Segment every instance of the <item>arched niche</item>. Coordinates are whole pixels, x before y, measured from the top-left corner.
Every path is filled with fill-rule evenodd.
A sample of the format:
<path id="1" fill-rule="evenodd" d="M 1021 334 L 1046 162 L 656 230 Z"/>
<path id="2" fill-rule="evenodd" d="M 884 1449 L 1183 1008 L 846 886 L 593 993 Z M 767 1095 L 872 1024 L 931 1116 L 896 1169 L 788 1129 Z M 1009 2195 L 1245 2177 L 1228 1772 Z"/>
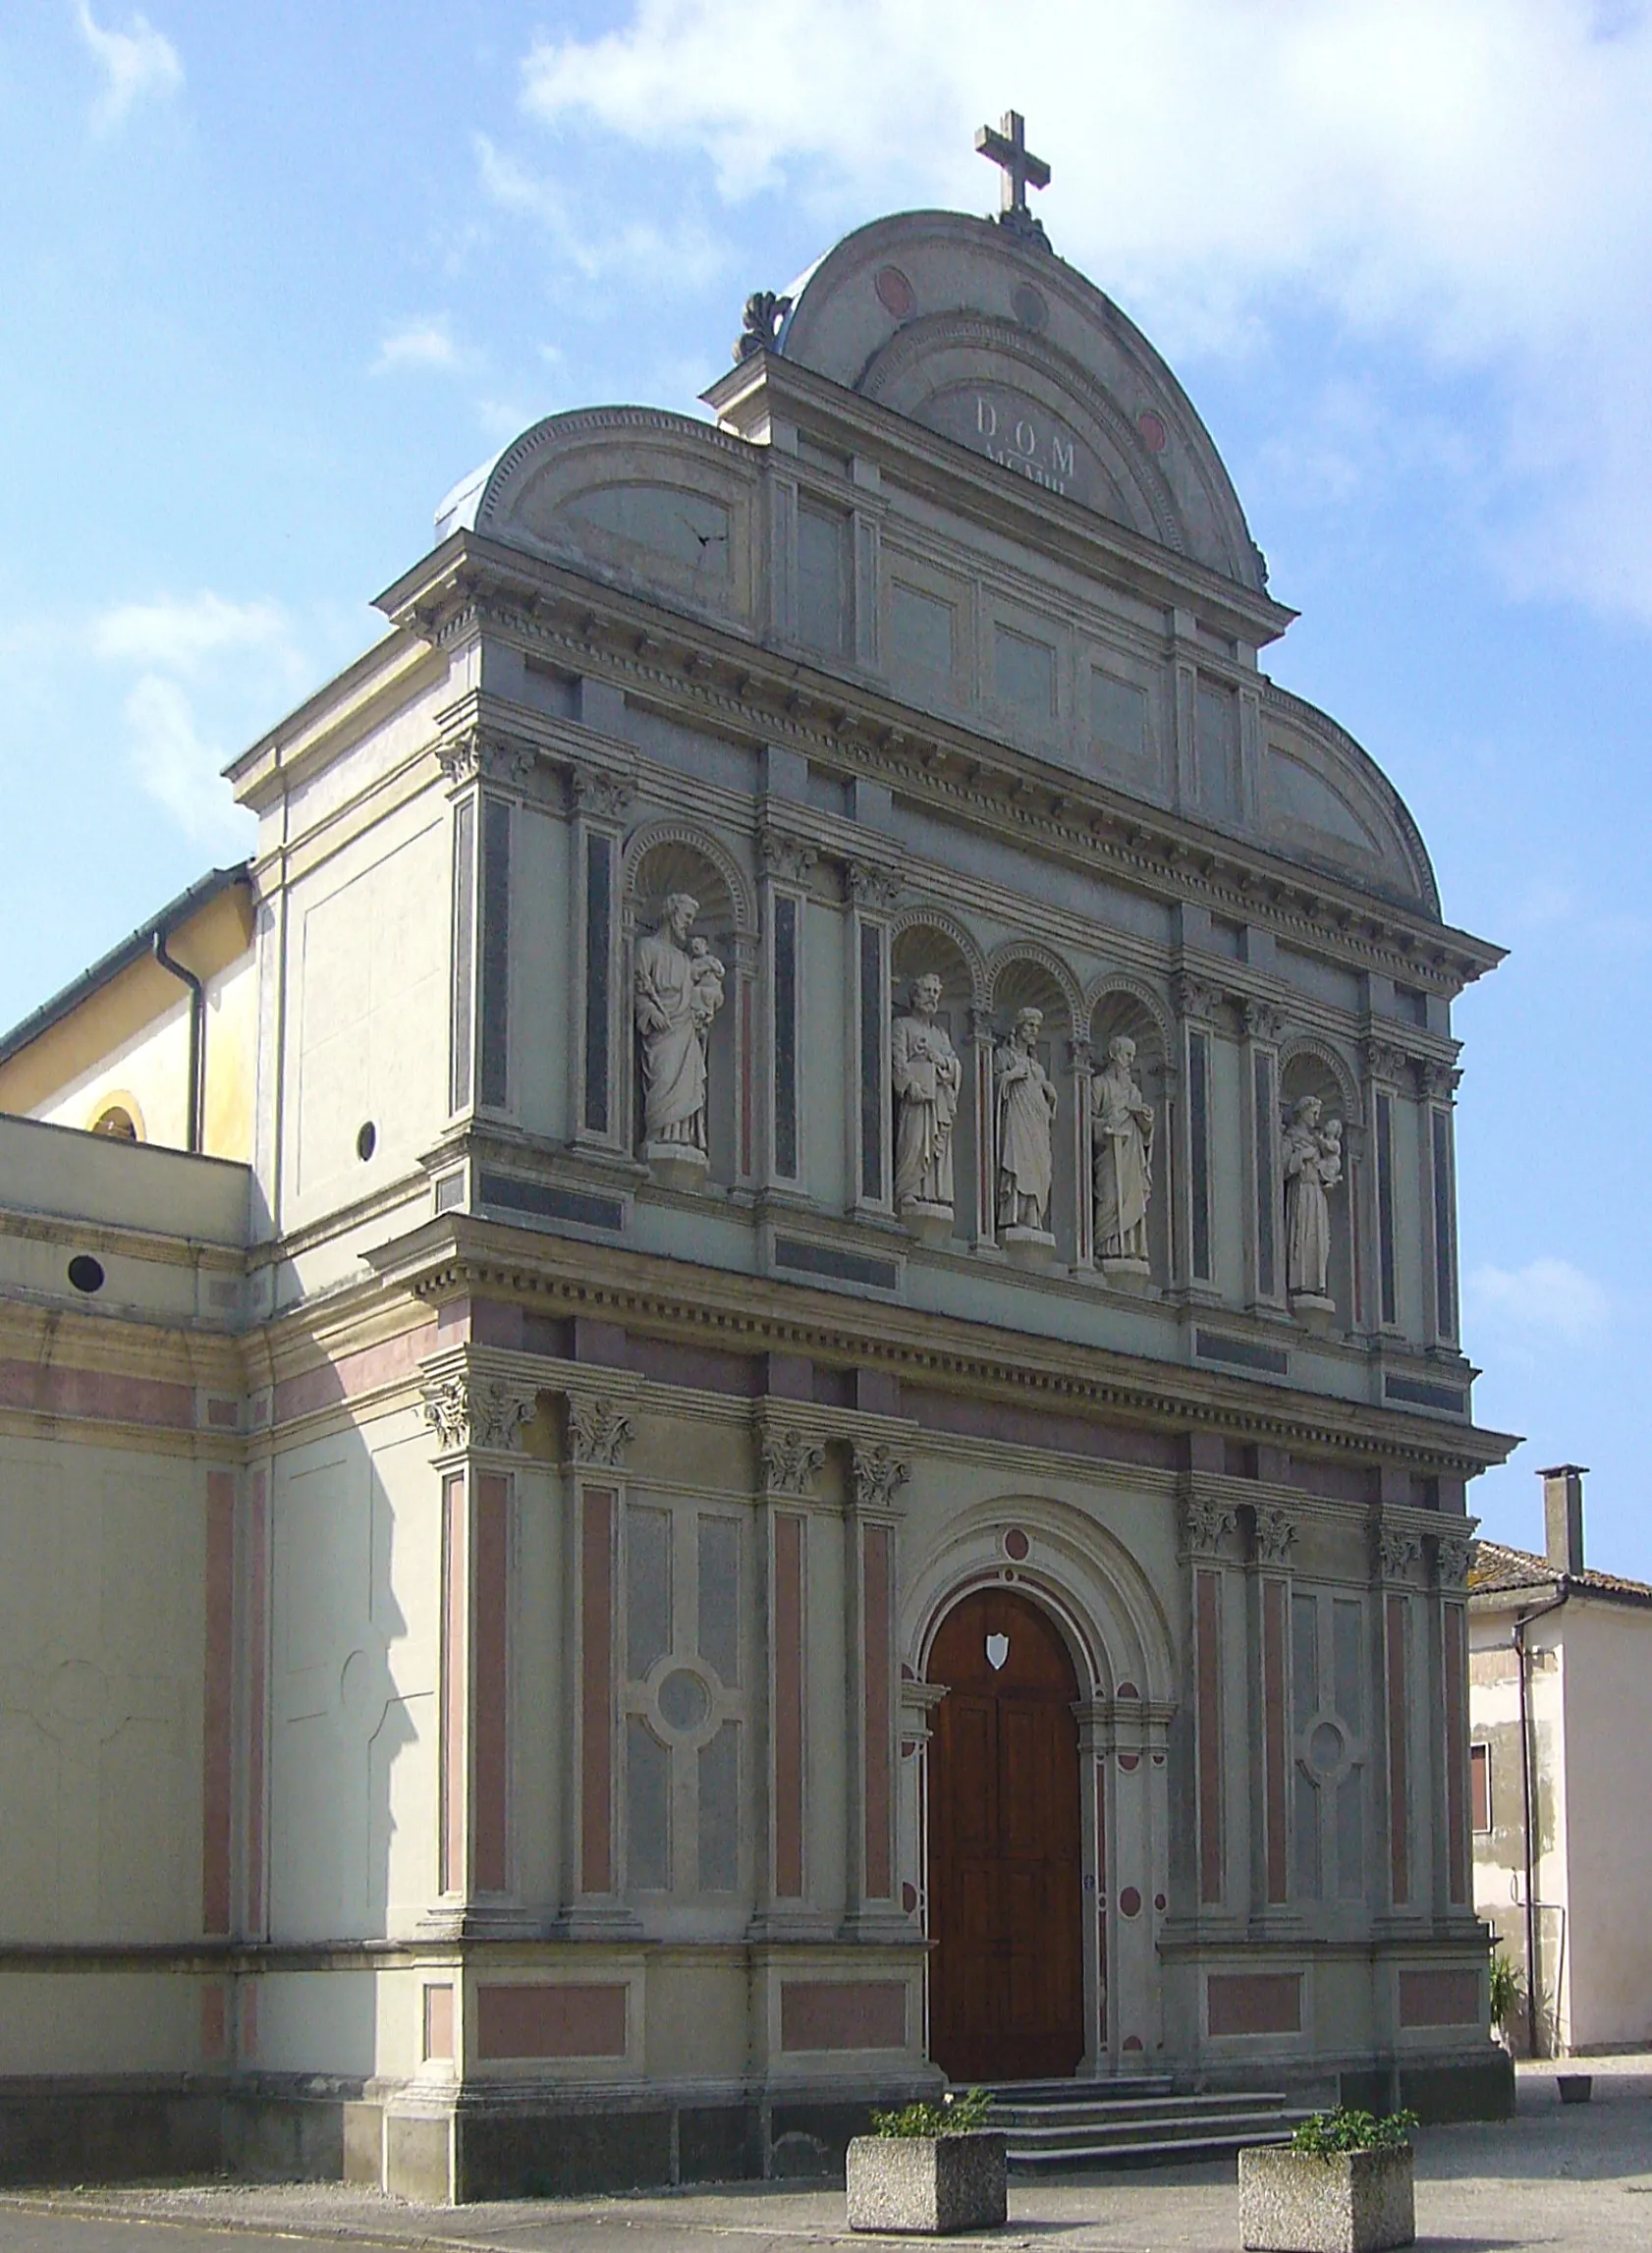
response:
<path id="1" fill-rule="evenodd" d="M 894 1017 L 909 1014 L 912 987 L 918 978 L 929 973 L 941 978 L 942 994 L 938 1016 L 961 1061 L 963 1074 L 954 1128 L 954 1236 L 968 1240 L 978 1232 L 979 1129 L 972 1056 L 973 1017 L 982 993 L 979 952 L 964 927 L 942 911 L 918 907 L 897 919 L 891 934 L 891 984 Z M 891 1126 L 892 1149 L 899 1129 L 899 1098 Z"/>
<path id="2" fill-rule="evenodd" d="M 653 825 L 634 836 L 627 850 L 624 893 L 627 976 L 626 1105 L 633 1150 L 641 1154 L 645 1145 L 640 1040 L 635 1017 L 635 963 L 638 939 L 661 928 L 672 897 L 687 894 L 697 904 L 688 943 L 699 941 L 724 967 L 723 1000 L 712 1018 L 706 1041 L 707 1088 L 706 1123 L 710 1181 L 731 1186 L 746 1169 L 741 1138 L 743 1075 L 749 1069 L 745 991 L 751 951 L 748 885 L 718 842 L 687 827 Z"/>
<path id="3" fill-rule="evenodd" d="M 1153 1113 L 1154 1126 L 1147 1227 L 1150 1280 L 1161 1288 L 1173 1280 L 1172 1216 L 1174 1197 L 1175 1107 L 1178 1089 L 1170 1019 L 1157 996 L 1133 980 L 1106 978 L 1089 995 L 1086 1028 L 1090 1046 L 1090 1082 L 1107 1068 L 1112 1042 L 1121 1036 L 1134 1042 L 1133 1074 Z M 1092 1253 L 1100 1261 L 1100 1240 L 1094 1225 L 1096 1154 L 1092 1103 L 1090 1110 L 1086 1175 L 1091 1202 Z"/>
<path id="4" fill-rule="evenodd" d="M 1330 1246 L 1328 1292 L 1336 1307 L 1335 1328 L 1347 1332 L 1356 1327 L 1354 1236 L 1357 1225 L 1357 1146 L 1360 1141 L 1357 1085 L 1349 1067 L 1329 1046 L 1303 1038 L 1286 1044 L 1280 1059 L 1281 1116 L 1276 1127 L 1282 1137 L 1297 1104 L 1309 1096 L 1320 1102 L 1322 1126 L 1334 1121 L 1342 1123 L 1342 1181 L 1328 1192 Z M 1281 1254 L 1286 1243 L 1284 1213 L 1282 1209 Z"/>
<path id="5" fill-rule="evenodd" d="M 996 1056 L 1009 1044 L 1021 1011 L 1034 1008 L 1042 1016 L 1036 1052 L 1057 1092 L 1057 1109 L 1052 1125 L 1052 1190 L 1048 1225 L 1056 1239 L 1056 1258 L 1070 1267 L 1079 1261 L 1081 1223 L 1078 1200 L 1080 1120 L 1071 1050 L 1078 1024 L 1078 994 L 1065 964 L 1049 951 L 1023 943 L 1004 950 L 990 964 L 989 1008 L 995 1065 L 992 1089 L 984 1091 L 986 1148 L 993 1154 L 988 1174 L 995 1236 L 1004 1239 L 997 1155 Z"/>

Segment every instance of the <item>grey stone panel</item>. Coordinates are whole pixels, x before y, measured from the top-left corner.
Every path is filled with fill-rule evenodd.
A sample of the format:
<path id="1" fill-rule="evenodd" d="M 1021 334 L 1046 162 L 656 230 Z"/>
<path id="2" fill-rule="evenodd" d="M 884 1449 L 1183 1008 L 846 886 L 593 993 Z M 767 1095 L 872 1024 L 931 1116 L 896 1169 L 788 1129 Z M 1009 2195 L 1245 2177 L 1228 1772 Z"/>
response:
<path id="1" fill-rule="evenodd" d="M 729 2182 L 760 2177 L 762 2171 L 761 2118 L 755 2107 L 722 2106 L 683 2109 L 678 2116 L 678 2178 L 681 2183 Z"/>
<path id="2" fill-rule="evenodd" d="M 456 2196 L 460 2201 L 575 2195 L 659 2186 L 672 2181 L 673 2116 L 669 2110 L 637 2112 L 615 2110 L 576 2114 L 547 2114 L 516 2111 L 462 2113 L 457 2121 Z"/>

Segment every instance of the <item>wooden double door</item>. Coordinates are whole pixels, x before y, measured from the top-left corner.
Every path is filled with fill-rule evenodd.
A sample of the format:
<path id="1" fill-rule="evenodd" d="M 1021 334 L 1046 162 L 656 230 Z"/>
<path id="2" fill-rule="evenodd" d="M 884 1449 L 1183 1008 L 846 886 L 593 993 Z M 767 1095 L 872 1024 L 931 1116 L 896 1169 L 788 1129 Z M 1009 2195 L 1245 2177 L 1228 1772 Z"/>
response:
<path id="1" fill-rule="evenodd" d="M 927 1675 L 949 1691 L 934 1712 L 928 1758 L 928 1874 L 930 1912 L 930 2055 L 958 2084 L 1071 2075 L 1084 2053 L 1080 1792 L 1076 1721 L 1071 1709 L 1080 1693 L 1067 1646 L 1050 1616 L 1015 1592 L 990 1589 L 963 1599 L 943 1621 L 932 1648 Z"/>

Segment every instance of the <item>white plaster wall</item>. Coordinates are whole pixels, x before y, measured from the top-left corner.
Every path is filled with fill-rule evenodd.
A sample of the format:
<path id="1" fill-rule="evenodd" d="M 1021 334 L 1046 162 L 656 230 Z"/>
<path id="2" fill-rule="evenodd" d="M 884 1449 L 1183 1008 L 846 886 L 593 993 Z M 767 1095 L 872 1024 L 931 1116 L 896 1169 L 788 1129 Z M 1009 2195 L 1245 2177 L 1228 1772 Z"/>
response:
<path id="1" fill-rule="evenodd" d="M 438 1483 L 428 1466 L 429 1438 L 410 1411 L 309 1441 L 277 1456 L 273 1482 L 270 1782 L 271 1932 L 277 1939 L 360 1937 L 409 1928 L 436 1892 L 436 1696 L 439 1675 L 440 1523 Z"/>
<path id="2" fill-rule="evenodd" d="M 1652 1732 L 1646 1725 L 1652 1676 L 1652 1611 L 1575 1598 L 1557 1619 L 1564 1622 L 1566 1785 L 1569 1854 L 1570 1968 L 1569 2030 L 1570 2046 L 1580 2049 L 1652 2041 Z"/>
<path id="3" fill-rule="evenodd" d="M 198 1936 L 201 1916 L 201 1714 L 204 1675 L 204 1466 L 129 1449 L 0 1439 L 0 1939 L 15 1942 L 158 1942 Z"/>

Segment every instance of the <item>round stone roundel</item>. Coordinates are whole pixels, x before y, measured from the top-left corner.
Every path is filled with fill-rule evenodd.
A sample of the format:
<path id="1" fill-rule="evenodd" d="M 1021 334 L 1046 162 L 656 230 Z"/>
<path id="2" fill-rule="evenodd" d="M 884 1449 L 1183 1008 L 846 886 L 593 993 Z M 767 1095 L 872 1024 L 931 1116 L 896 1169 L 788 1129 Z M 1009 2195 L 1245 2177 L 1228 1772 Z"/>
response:
<path id="1" fill-rule="evenodd" d="M 910 314 L 915 302 L 915 295 L 908 278 L 898 266 L 886 265 L 878 271 L 874 283 L 876 296 L 887 311 L 898 320 L 903 320 Z"/>
<path id="2" fill-rule="evenodd" d="M 686 1668 L 678 1668 L 664 1677 L 659 1686 L 658 1701 L 660 1713 L 669 1728 L 680 1733 L 688 1733 L 702 1726 L 710 1710 L 709 1695 L 705 1684 L 698 1675 Z"/>

